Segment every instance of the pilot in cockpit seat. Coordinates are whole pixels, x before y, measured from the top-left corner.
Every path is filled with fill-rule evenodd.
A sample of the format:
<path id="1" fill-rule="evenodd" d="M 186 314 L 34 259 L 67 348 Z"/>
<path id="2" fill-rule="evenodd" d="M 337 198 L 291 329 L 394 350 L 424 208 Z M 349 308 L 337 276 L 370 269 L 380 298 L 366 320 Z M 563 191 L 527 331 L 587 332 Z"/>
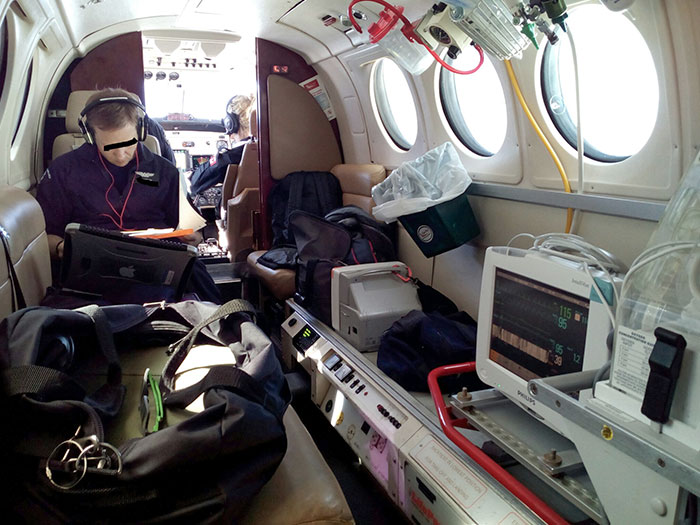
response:
<path id="1" fill-rule="evenodd" d="M 224 181 L 226 175 L 227 167 L 232 164 L 240 164 L 245 144 L 251 139 L 251 130 L 250 123 L 251 113 L 255 107 L 255 100 L 254 96 L 236 95 L 229 100 L 226 109 L 226 116 L 221 120 L 232 143 L 232 148 L 219 151 L 214 165 L 207 162 L 199 165 L 192 174 L 190 178 L 191 185 L 190 190 L 190 195 L 195 205 L 197 205 L 197 197 L 206 190 Z"/>
<path id="2" fill-rule="evenodd" d="M 73 222 L 111 230 L 137 230 L 151 228 L 177 228 L 179 220 L 179 172 L 173 164 L 148 150 L 142 143 L 148 133 L 145 110 L 136 96 L 124 90 L 111 88 L 96 93 L 88 100 L 79 122 L 86 141 L 82 146 L 55 159 L 41 177 L 36 196 L 45 216 L 50 252 L 55 262 L 63 258 L 65 225 Z M 186 291 L 195 292 L 200 299 L 220 303 L 220 296 L 203 263 L 196 260 Z M 196 233 L 179 240 L 195 244 L 199 241 L 200 235 Z M 125 302 L 130 302 L 125 292 Z"/>

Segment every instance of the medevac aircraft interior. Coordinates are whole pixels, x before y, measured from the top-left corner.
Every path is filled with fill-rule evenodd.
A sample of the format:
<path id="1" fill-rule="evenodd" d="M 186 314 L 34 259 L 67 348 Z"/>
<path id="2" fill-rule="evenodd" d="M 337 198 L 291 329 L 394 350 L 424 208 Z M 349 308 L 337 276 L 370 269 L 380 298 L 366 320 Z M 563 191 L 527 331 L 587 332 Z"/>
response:
<path id="1" fill-rule="evenodd" d="M 150 522 L 505 524 L 697 524 L 700 487 L 700 265 L 700 3 L 693 0 L 337 0 L 126 0 L 0 0 L 0 232 L 7 264 L 0 264 L 0 364 L 9 407 L 88 406 L 95 425 L 50 434 L 61 418 L 57 408 L 32 422 L 44 426 L 41 437 L 10 420 L 1 434 L 14 482 L 2 502 L 13 522 Z M 242 423 L 234 457 L 210 456 L 199 471 L 187 463 L 201 453 L 193 428 L 225 405 L 243 418 L 282 408 L 277 420 L 286 438 L 254 441 L 275 423 Z M 98 340 L 110 388 L 89 396 L 96 373 L 79 367 L 81 342 Z M 89 339 L 56 324 L 21 324 L 31 310 L 68 319 L 66 312 L 91 315 Z M 120 338 L 115 327 L 125 301 L 160 320 Z M 148 213 L 169 198 L 167 220 L 128 226 L 131 191 Z M 174 395 L 213 377 L 200 402 L 173 409 Z M 168 295 L 141 300 L 114 299 L 133 283 Z M 221 300 L 189 288 L 199 270 Z M 217 454 L 224 452 L 229 418 L 216 425 Z M 157 438 L 164 444 L 137 460 L 133 448 Z M 162 499 L 170 474 L 192 480 Z M 127 339 L 156 347 L 151 354 L 124 351 Z M 223 391 L 256 407 L 236 409 L 220 401 Z M 164 469 L 148 478 L 146 457 L 160 459 Z M 203 489 L 215 469 L 224 480 L 214 492 Z M 49 333 L 50 340 L 29 351 L 31 337 Z M 62 198 L 54 186 L 65 179 L 72 189 Z M 114 333 L 104 352 L 105 318 Z M 110 124 L 108 111 L 132 115 Z M 56 302 L 64 292 L 83 303 Z M 238 498 L 217 493 L 226 482 Z M 95 176 L 105 188 L 88 193 Z"/>

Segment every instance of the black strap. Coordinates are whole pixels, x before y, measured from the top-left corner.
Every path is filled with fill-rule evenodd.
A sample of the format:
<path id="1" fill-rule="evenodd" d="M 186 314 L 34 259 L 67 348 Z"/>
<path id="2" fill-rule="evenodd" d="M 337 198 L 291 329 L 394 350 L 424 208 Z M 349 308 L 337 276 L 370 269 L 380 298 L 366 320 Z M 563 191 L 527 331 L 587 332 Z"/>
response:
<path id="1" fill-rule="evenodd" d="M 287 228 L 289 216 L 291 212 L 302 208 L 303 198 L 303 190 L 306 177 L 305 173 L 295 173 L 288 175 L 292 178 L 290 180 L 289 195 L 287 207 L 287 212 L 285 215 L 285 228 Z"/>
<path id="2" fill-rule="evenodd" d="M 117 415 L 123 403 L 126 391 L 126 387 L 122 383 L 122 372 L 109 321 L 103 309 L 96 305 L 89 305 L 75 310 L 87 315 L 93 320 L 99 348 L 108 361 L 107 383 L 85 398 L 85 401 L 102 415 L 109 417 L 113 417 Z"/>
<path id="3" fill-rule="evenodd" d="M 75 311 L 81 312 L 87 315 L 93 320 L 99 347 L 103 355 L 107 358 L 108 364 L 108 371 L 107 382 L 111 385 L 117 385 L 122 383 L 122 373 L 118 356 L 108 318 L 101 307 L 94 304 L 75 309 Z"/>
<path id="4" fill-rule="evenodd" d="M 170 392 L 165 395 L 163 401 L 166 406 L 184 408 L 194 401 L 198 396 L 212 388 L 223 388 L 237 392 L 246 398 L 264 407 L 271 413 L 275 414 L 277 410 L 276 406 L 269 400 L 263 387 L 258 381 L 241 369 L 233 365 L 217 365 L 211 367 L 205 377 L 197 383 L 185 388 Z"/>
<path id="5" fill-rule="evenodd" d="M 26 304 L 18 277 L 15 271 L 10 252 L 9 233 L 4 228 L 0 227 L 0 238 L 2 239 L 11 287 L 12 297 L 12 310 L 13 312 L 26 307 Z"/>
<path id="6" fill-rule="evenodd" d="M 174 389 L 174 382 L 176 371 L 189 353 L 197 337 L 202 329 L 212 323 L 235 313 L 247 313 L 254 317 L 255 315 L 255 309 L 249 302 L 241 299 L 234 299 L 220 306 L 211 316 L 195 325 L 187 335 L 171 346 L 172 354 L 165 366 L 163 372 L 161 379 L 161 386 L 166 394 Z"/>
<path id="7" fill-rule="evenodd" d="M 300 265 L 297 271 L 297 294 L 294 299 L 298 299 L 302 306 L 310 306 L 312 302 L 314 294 L 315 270 L 319 260 L 317 259 L 311 259 Z"/>
<path id="8" fill-rule="evenodd" d="M 330 173 L 322 172 L 318 172 L 313 174 L 313 180 L 317 198 L 321 206 L 321 215 L 324 215 L 335 208 L 335 204 L 331 198 L 335 188 L 333 187 L 332 180 L 335 176 Z"/>
<path id="9" fill-rule="evenodd" d="M 2 372 L 6 385 L 6 394 L 10 397 L 18 395 L 28 394 L 41 400 L 48 399 L 73 399 L 82 400 L 85 394 L 84 390 L 68 375 L 55 369 L 36 365 L 26 365 L 7 369 Z"/>

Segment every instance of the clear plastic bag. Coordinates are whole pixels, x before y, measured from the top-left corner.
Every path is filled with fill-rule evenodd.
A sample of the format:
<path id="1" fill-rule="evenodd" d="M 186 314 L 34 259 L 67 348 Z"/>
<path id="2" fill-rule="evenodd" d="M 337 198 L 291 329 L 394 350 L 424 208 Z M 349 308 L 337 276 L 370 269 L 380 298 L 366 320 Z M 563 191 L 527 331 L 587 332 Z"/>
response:
<path id="1" fill-rule="evenodd" d="M 462 164 L 452 143 L 446 142 L 414 160 L 403 163 L 383 181 L 372 188 L 372 197 L 377 205 L 373 209 L 373 215 L 379 220 L 392 223 L 398 217 L 423 211 L 430 207 L 452 199 L 462 194 L 472 181 Z"/>

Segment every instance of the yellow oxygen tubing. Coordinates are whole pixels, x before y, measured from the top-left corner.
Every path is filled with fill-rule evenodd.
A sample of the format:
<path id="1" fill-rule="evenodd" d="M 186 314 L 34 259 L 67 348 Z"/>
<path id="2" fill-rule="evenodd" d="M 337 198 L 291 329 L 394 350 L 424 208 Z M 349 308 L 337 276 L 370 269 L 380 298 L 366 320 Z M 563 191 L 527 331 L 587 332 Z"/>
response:
<path id="1" fill-rule="evenodd" d="M 559 172 L 563 182 L 564 189 L 567 193 L 571 193 L 571 189 L 567 175 L 556 153 L 534 118 L 523 96 L 513 70 L 510 60 L 504 60 L 509 77 L 520 103 L 530 123 L 552 158 Z M 568 207 L 565 233 L 570 233 L 573 219 L 573 209 Z"/>

